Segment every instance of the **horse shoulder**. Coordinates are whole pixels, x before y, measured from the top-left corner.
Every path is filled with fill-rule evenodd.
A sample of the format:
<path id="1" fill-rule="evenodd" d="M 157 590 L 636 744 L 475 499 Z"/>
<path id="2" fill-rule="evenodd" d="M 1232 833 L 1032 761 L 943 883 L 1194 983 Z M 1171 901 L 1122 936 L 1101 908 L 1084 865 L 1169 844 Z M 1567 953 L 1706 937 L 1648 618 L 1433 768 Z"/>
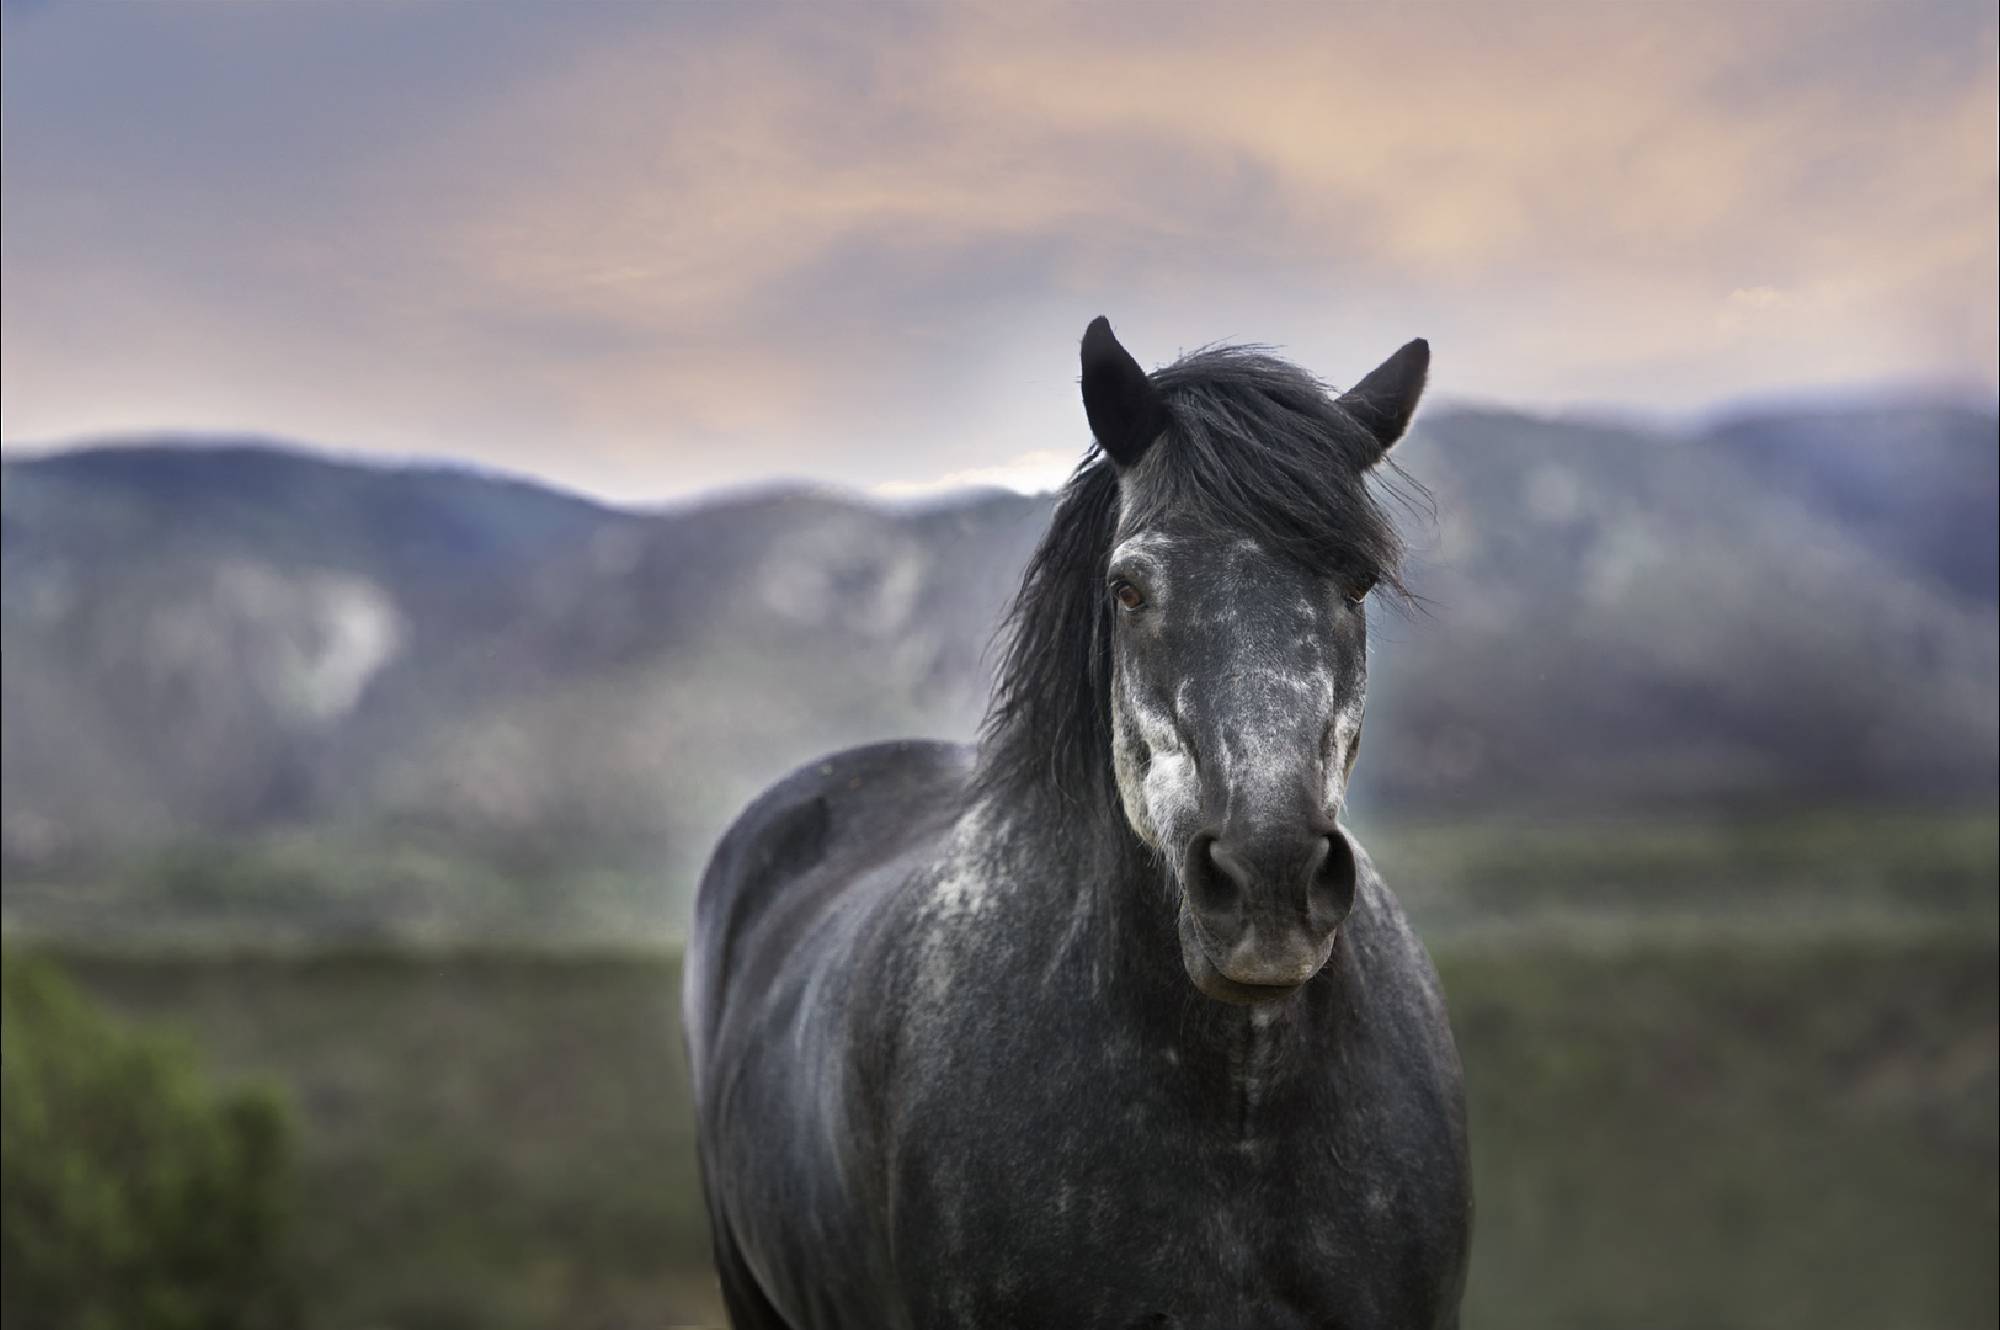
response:
<path id="1" fill-rule="evenodd" d="M 904 741 L 849 750 L 807 764 L 759 796 L 724 834 L 703 877 L 687 953 L 683 1008 L 684 1032 L 702 1135 L 701 1155 L 719 1260 L 743 1285 L 729 1303 L 755 1324 L 755 1309 L 838 1321 L 867 1285 L 880 1239 L 868 1232 L 868 1133 L 857 1095 L 864 1094 L 879 940 L 900 882 L 924 862 L 955 806 L 969 759 L 956 745 Z M 848 1255 L 846 1278 L 815 1277 L 818 1262 L 836 1250 Z"/>
<path id="2" fill-rule="evenodd" d="M 941 789 L 957 787 L 970 760 L 963 745 L 926 741 L 899 741 L 846 749 L 808 762 L 766 790 L 739 815 L 721 837 L 698 886 L 684 978 L 684 1020 L 697 1061 L 729 986 L 771 933 L 794 934 L 816 914 L 837 906 L 847 885 L 865 876 L 870 858 L 892 857 L 924 821 L 915 805 L 933 802 Z"/>

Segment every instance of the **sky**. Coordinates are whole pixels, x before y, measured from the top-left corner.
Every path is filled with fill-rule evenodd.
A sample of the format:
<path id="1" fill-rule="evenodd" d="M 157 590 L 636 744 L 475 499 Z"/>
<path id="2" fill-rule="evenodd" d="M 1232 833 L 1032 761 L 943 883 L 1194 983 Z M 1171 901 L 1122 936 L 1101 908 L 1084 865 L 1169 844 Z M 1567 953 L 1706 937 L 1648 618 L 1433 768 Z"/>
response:
<path id="1" fill-rule="evenodd" d="M 234 3 L 229 0 L 7 0 L 0 8 L 0 439 L 13 451 L 157 431 L 265 434 L 353 454 L 439 458 L 528 473 L 616 500 L 645 501 L 787 477 L 904 494 L 955 483 L 1049 484 L 1088 444 L 1076 390 L 1076 339 L 1099 312 L 1149 366 L 1215 340 L 1267 342 L 1335 385 L 1350 383 L 1412 335 L 1432 340 L 1434 400 L 1676 415 L 1746 398 L 1916 384 L 1995 394 L 2000 65 L 1991 0 L 1315 4 L 877 0 L 731 5 L 664 0 Z"/>

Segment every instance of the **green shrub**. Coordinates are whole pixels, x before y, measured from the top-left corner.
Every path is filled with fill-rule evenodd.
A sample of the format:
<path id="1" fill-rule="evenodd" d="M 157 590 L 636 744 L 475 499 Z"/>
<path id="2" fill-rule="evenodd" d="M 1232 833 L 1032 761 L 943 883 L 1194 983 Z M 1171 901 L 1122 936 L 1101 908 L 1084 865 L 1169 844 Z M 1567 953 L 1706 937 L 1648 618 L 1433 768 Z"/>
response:
<path id="1" fill-rule="evenodd" d="M 298 1319 L 284 1254 L 293 1196 L 291 1125 L 286 1105 L 275 1093 L 260 1089 L 213 1090 L 186 1047 L 161 1035 L 123 1029 L 93 1007 L 46 958 L 8 954 L 0 985 L 0 1318 L 13 1330 L 258 1330 Z"/>

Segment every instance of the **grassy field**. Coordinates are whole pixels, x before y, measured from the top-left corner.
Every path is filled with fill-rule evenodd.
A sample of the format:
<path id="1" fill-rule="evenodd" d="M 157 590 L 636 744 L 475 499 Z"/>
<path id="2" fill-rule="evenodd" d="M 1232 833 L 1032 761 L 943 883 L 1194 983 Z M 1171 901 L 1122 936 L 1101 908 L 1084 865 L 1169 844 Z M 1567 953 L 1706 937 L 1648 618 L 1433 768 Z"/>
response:
<path id="1" fill-rule="evenodd" d="M 1466 1324 L 1476 1327 L 1939 1327 L 1996 1324 L 1996 1040 L 1995 950 L 1992 935 L 1945 931 L 1889 937 L 1826 934 L 1790 944 L 1757 937 L 1457 948 L 1440 956 L 1468 1078 L 1479 1215 Z"/>
<path id="2" fill-rule="evenodd" d="M 1452 944 L 1440 956 L 1467 1065 L 1480 1207 L 1467 1324 L 1476 1327 L 1972 1327 L 1996 1323 L 1996 965 L 1990 934 L 1936 928 L 1891 938 L 1824 934 L 1791 944 L 1753 935 Z M 272 1073 L 291 1086 L 305 1117 L 305 1202 L 298 1249 L 316 1327 L 648 1326 L 719 1320 L 707 1275 L 673 1002 L 678 970 L 671 958 L 346 956 L 300 959 L 71 959 L 72 972 L 119 1011 L 187 1028 L 225 1071 Z"/>
<path id="3" fill-rule="evenodd" d="M 220 1072 L 271 1075 L 291 1089 L 305 1124 L 301 1142 L 305 1187 L 296 1250 L 314 1326 L 506 1330 L 512 1327 L 654 1326 L 721 1319 L 707 1276 L 688 1094 L 676 1021 L 678 966 L 672 958 L 483 956 L 444 958 L 390 952 L 311 957 L 69 959 L 69 973 L 117 1011 L 189 1032 Z"/>
<path id="4" fill-rule="evenodd" d="M 2000 1240 L 2000 992 L 1996 992 L 1995 819 L 1981 814 L 1925 818 L 1815 815 L 1735 826 L 1388 828 L 1368 839 L 1433 942 L 1467 1068 L 1479 1209 L 1467 1326 L 1956 1330 L 2000 1323 L 1994 1251 Z M 269 1077 L 288 1087 L 302 1118 L 303 1203 L 293 1252 L 315 1329 L 645 1327 L 720 1321 L 706 1259 L 675 1003 L 679 965 L 670 954 L 388 950 L 59 953 L 74 977 L 122 1016 L 183 1029 L 223 1075 Z"/>
<path id="5" fill-rule="evenodd" d="M 1428 823 L 1396 822 L 1358 827 L 1365 844 L 1427 939 L 1448 939 L 1466 935 L 1620 932 L 1642 922 L 1648 929 L 1703 932 L 1727 925 L 1797 933 L 1897 931 L 1932 920 L 1999 924 L 2000 820 L 1991 806 L 1964 810 L 1807 809 L 1729 817 L 1699 816 L 1562 823 L 1491 819 Z"/>

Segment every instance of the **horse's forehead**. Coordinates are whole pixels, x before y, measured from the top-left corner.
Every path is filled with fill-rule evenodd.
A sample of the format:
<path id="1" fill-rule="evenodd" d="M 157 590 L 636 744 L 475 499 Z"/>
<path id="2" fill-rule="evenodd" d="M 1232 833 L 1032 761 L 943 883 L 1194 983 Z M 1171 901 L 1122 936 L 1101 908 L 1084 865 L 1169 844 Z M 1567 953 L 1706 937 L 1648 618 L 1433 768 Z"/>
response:
<path id="1" fill-rule="evenodd" d="M 1290 558 L 1285 558 L 1248 532 L 1222 529 L 1149 503 L 1145 461 L 1121 480 L 1120 514 L 1109 559 L 1110 566 L 1136 566 L 1163 580 L 1162 589 L 1174 598 L 1180 622 L 1235 638 L 1254 623 L 1266 639 L 1274 632 L 1286 639 L 1286 655 L 1294 648 L 1310 653 L 1331 626 L 1327 589 L 1322 580 Z"/>
<path id="2" fill-rule="evenodd" d="M 1137 531 L 1118 540 L 1110 553 L 1110 566 L 1137 565 L 1168 577 L 1176 595 L 1204 605 L 1205 611 L 1232 619 L 1251 617 L 1266 618 L 1275 610 L 1302 629 L 1320 626 L 1325 612 L 1319 579 L 1251 537 L 1168 526 Z"/>
<path id="3" fill-rule="evenodd" d="M 1182 561 L 1205 570 L 1238 574 L 1268 574 L 1279 570 L 1288 573 L 1297 571 L 1259 540 L 1249 535 L 1212 530 L 1192 522 L 1177 522 L 1170 518 L 1130 529 L 1122 523 L 1109 556 L 1113 564 L 1125 560 Z"/>
<path id="4" fill-rule="evenodd" d="M 1278 557 L 1256 540 L 1246 537 L 1219 538 L 1187 561 L 1191 583 L 1207 610 L 1229 622 L 1255 623 L 1284 634 L 1313 634 L 1323 627 L 1320 580 L 1294 562 Z"/>

